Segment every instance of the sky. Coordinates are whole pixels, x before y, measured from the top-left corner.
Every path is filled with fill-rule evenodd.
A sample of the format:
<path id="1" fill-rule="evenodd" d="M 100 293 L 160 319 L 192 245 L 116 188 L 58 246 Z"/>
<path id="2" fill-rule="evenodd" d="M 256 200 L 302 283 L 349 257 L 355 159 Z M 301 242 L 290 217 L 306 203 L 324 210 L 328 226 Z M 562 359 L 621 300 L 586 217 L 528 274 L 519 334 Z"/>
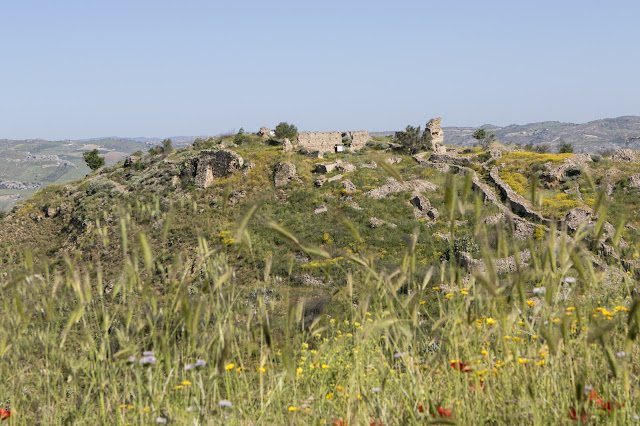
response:
<path id="1" fill-rule="evenodd" d="M 219 1 L 173 0 L 0 0 L 0 139 L 42 138 L 56 140 L 111 136 L 134 137 L 165 137 L 183 135 L 214 135 L 231 130 L 253 131 L 285 121 L 309 131 L 350 130 L 388 131 L 425 123 L 432 117 L 443 116 L 443 126 L 508 125 L 550 120 L 580 123 L 601 118 L 640 114 L 640 24 L 640 1 L 542 0 L 432 1 L 322 0 Z"/>

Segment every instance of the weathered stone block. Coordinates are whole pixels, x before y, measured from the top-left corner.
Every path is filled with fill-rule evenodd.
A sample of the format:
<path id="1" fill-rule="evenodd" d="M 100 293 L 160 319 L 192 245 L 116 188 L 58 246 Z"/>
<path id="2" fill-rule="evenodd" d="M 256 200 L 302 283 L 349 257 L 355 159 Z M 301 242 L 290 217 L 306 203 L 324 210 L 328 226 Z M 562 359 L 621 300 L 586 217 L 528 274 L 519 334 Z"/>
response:
<path id="1" fill-rule="evenodd" d="M 197 170 L 195 180 L 195 185 L 201 188 L 206 188 L 212 183 L 214 179 L 230 175 L 243 167 L 244 162 L 243 158 L 233 151 L 225 150 L 204 150 L 199 153 L 197 165 Z"/>

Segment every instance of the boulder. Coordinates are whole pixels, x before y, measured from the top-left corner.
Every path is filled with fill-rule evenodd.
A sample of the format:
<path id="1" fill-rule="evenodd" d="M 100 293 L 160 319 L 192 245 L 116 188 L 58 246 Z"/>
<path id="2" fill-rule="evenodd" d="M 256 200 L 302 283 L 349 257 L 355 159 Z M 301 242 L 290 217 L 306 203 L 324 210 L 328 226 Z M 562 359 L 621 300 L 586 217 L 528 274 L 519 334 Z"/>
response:
<path id="1" fill-rule="evenodd" d="M 333 176 L 327 179 L 328 182 L 332 182 L 340 180 L 342 180 L 343 176 L 342 174 L 338 174 L 338 175 Z"/>
<path id="2" fill-rule="evenodd" d="M 629 177 L 629 187 L 632 188 L 640 188 L 640 174 L 636 174 Z"/>
<path id="3" fill-rule="evenodd" d="M 369 217 L 369 221 L 371 228 L 377 228 L 383 225 L 384 225 L 385 222 L 375 217 L 371 217 L 370 219 Z"/>
<path id="4" fill-rule="evenodd" d="M 319 173 L 324 174 L 328 173 L 332 171 L 336 168 L 336 163 L 319 163 L 317 164 L 316 165 L 316 172 Z"/>
<path id="5" fill-rule="evenodd" d="M 300 182 L 300 178 L 297 176 L 295 164 L 294 166 L 292 163 L 285 162 L 277 164 L 274 176 L 275 186 L 277 188 L 285 186 L 291 181 L 295 181 Z"/>
<path id="6" fill-rule="evenodd" d="M 197 160 L 197 170 L 195 180 L 195 186 L 202 188 L 206 188 L 212 183 L 214 179 L 227 176 L 243 168 L 244 161 L 243 158 L 235 152 L 221 149 L 222 150 L 206 150 L 200 151 Z"/>
<path id="7" fill-rule="evenodd" d="M 346 179 L 347 180 L 342 181 L 342 184 L 344 189 L 346 193 L 350 194 L 356 192 L 357 188 L 356 187 L 350 180 Z"/>
<path id="8" fill-rule="evenodd" d="M 344 173 L 348 173 L 353 172 L 357 169 L 356 168 L 353 164 L 349 163 L 343 163 L 341 162 L 336 165 L 336 169 L 341 172 Z"/>
<path id="9" fill-rule="evenodd" d="M 583 223 L 590 223 L 593 218 L 593 210 L 583 207 L 577 207 L 570 210 L 566 215 L 564 221 L 569 229 L 573 231 L 576 231 L 579 225 Z"/>
<path id="10" fill-rule="evenodd" d="M 327 205 L 322 205 L 314 210 L 314 214 L 319 214 L 327 212 L 328 210 L 326 206 Z"/>
<path id="11" fill-rule="evenodd" d="M 396 164 L 401 162 L 402 160 L 402 158 L 400 157 L 390 157 L 386 159 L 385 158 L 385 162 L 391 165 L 392 164 Z"/>
<path id="12" fill-rule="evenodd" d="M 293 146 L 288 138 L 284 138 L 283 142 L 283 146 L 282 151 L 286 153 L 287 152 L 289 152 L 293 150 Z"/>
<path id="13" fill-rule="evenodd" d="M 316 187 L 321 187 L 327 182 L 327 178 L 324 176 L 320 176 L 315 179 L 314 183 Z"/>
<path id="14" fill-rule="evenodd" d="M 261 127 L 257 134 L 259 136 L 264 139 L 267 139 L 271 137 L 271 130 L 267 127 L 263 127 L 265 126 Z"/>
<path id="15" fill-rule="evenodd" d="M 366 161 L 360 165 L 360 167 L 369 169 L 373 169 L 377 168 L 377 164 L 375 161 L 371 160 L 368 160 Z"/>
<path id="16" fill-rule="evenodd" d="M 428 217 L 433 220 L 437 220 L 439 216 L 439 213 L 437 209 L 433 207 L 429 209 L 426 214 L 427 216 Z"/>

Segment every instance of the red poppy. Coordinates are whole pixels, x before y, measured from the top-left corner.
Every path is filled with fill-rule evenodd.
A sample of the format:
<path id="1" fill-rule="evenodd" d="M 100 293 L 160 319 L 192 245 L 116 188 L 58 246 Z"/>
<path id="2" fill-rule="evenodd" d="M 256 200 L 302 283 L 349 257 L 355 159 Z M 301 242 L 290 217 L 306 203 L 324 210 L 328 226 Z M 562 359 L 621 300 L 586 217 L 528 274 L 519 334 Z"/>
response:
<path id="1" fill-rule="evenodd" d="M 423 406 L 424 405 L 418 404 L 417 409 L 420 413 L 424 413 L 425 411 L 425 410 Z"/>
<path id="2" fill-rule="evenodd" d="M 11 415 L 10 411 L 6 410 L 7 409 L 0 408 L 0 420 L 3 421 L 9 418 Z"/>
<path id="3" fill-rule="evenodd" d="M 590 401 L 598 399 L 597 398 L 597 391 L 593 389 L 589 391 L 589 396 L 588 400 Z"/>
<path id="4" fill-rule="evenodd" d="M 452 413 L 450 410 L 440 407 L 438 407 L 437 411 L 440 416 L 443 417 L 451 417 Z"/>
<path id="5" fill-rule="evenodd" d="M 588 415 L 584 409 L 584 407 L 581 411 L 580 416 L 580 421 L 584 423 L 588 422 Z M 578 419 L 576 411 L 574 407 L 570 407 L 570 411 L 569 418 L 572 420 L 577 421 Z"/>
<path id="6" fill-rule="evenodd" d="M 453 361 L 450 366 L 456 370 L 466 373 L 473 371 L 468 367 L 468 363 L 459 361 Z"/>
<path id="7" fill-rule="evenodd" d="M 340 420 L 334 420 L 333 422 L 333 426 L 347 426 L 347 424 L 344 420 Z"/>
<path id="8" fill-rule="evenodd" d="M 384 426 L 384 423 L 378 420 L 374 420 L 371 424 L 370 422 L 370 426 Z"/>

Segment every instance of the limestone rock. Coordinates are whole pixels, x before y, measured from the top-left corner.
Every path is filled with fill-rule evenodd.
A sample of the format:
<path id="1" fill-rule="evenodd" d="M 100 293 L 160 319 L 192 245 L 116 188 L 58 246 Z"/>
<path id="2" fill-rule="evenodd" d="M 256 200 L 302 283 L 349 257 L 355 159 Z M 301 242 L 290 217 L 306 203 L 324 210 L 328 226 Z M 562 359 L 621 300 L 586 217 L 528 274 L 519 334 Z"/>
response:
<path id="1" fill-rule="evenodd" d="M 293 150 L 293 146 L 288 138 L 284 138 L 283 141 L 283 146 L 282 150 L 284 153 L 289 152 Z"/>
<path id="2" fill-rule="evenodd" d="M 385 185 L 374 189 L 367 192 L 366 195 L 371 198 L 378 199 L 384 198 L 391 193 L 413 190 L 419 192 L 432 191 L 436 191 L 438 187 L 435 185 L 425 180 L 415 180 L 401 183 L 390 177 Z"/>
<path id="3" fill-rule="evenodd" d="M 327 178 L 324 176 L 320 176 L 315 179 L 314 183 L 316 187 L 321 187 L 327 182 Z"/>
<path id="4" fill-rule="evenodd" d="M 384 225 L 385 222 L 375 217 L 371 217 L 370 219 L 369 217 L 369 221 L 371 228 L 377 228 Z"/>
<path id="5" fill-rule="evenodd" d="M 344 195 L 341 199 L 341 201 L 345 203 L 352 208 L 356 210 L 363 210 L 362 207 L 360 207 L 358 203 L 354 201 L 352 197 Z"/>
<path id="6" fill-rule="evenodd" d="M 443 144 L 444 140 L 444 132 L 441 127 L 441 122 L 442 118 L 438 117 L 430 120 L 425 127 L 425 131 L 429 131 L 431 135 L 431 145 L 430 149 L 435 153 L 440 154 L 446 153 L 446 148 Z"/>
<path id="7" fill-rule="evenodd" d="M 304 274 L 298 277 L 299 282 L 306 286 L 325 286 L 324 282 L 320 279 L 309 274 Z"/>
<path id="8" fill-rule="evenodd" d="M 377 164 L 376 162 L 372 160 L 368 160 L 361 164 L 360 167 L 369 169 L 373 169 L 377 168 Z"/>
<path id="9" fill-rule="evenodd" d="M 402 160 L 402 158 L 400 157 L 392 157 L 385 159 L 385 162 L 391 165 L 392 164 L 396 164 L 401 162 Z"/>
<path id="10" fill-rule="evenodd" d="M 577 207 L 570 210 L 566 215 L 564 220 L 568 228 L 573 231 L 576 231 L 579 225 L 583 223 L 590 223 L 593 218 L 593 211 L 590 209 L 582 207 Z"/>
<path id="11" fill-rule="evenodd" d="M 341 163 L 336 164 L 336 169 L 341 172 L 344 173 L 348 173 L 353 172 L 357 169 L 356 168 L 353 164 L 340 162 Z"/>
<path id="12" fill-rule="evenodd" d="M 314 214 L 319 214 L 327 212 L 328 210 L 326 206 L 327 205 L 322 205 L 314 210 Z"/>
<path id="13" fill-rule="evenodd" d="M 437 238 L 444 241 L 449 242 L 451 237 L 449 233 L 436 232 L 432 234 L 432 237 Z"/>
<path id="14" fill-rule="evenodd" d="M 202 188 L 206 188 L 212 183 L 214 179 L 230 175 L 243 167 L 244 161 L 242 157 L 233 151 L 225 150 L 204 150 L 199 153 L 197 165 L 197 171 L 195 179 L 195 186 Z"/>
<path id="15" fill-rule="evenodd" d="M 629 187 L 632 188 L 640 188 L 640 174 L 636 174 L 629 177 Z"/>
<path id="16" fill-rule="evenodd" d="M 433 220 L 437 220 L 439 216 L 439 213 L 437 209 L 433 207 L 429 209 L 426 214 L 427 216 L 428 217 Z"/>
<path id="17" fill-rule="evenodd" d="M 276 188 L 282 187 L 287 185 L 291 181 L 295 181 L 300 182 L 300 178 L 298 176 L 296 172 L 296 167 L 291 163 L 285 162 L 277 164 L 274 179 Z"/>
<path id="18" fill-rule="evenodd" d="M 303 148 L 298 152 L 301 154 L 309 157 L 315 159 L 322 159 L 323 155 L 322 151 L 314 150 L 308 150 L 304 148 Z"/>
<path id="19" fill-rule="evenodd" d="M 346 193 L 350 194 L 356 192 L 357 190 L 356 186 L 349 180 L 347 179 L 343 181 L 342 180 L 342 184 Z"/>
<path id="20" fill-rule="evenodd" d="M 343 176 L 342 174 L 338 174 L 338 175 L 333 176 L 327 179 L 328 182 L 332 182 L 340 180 L 342 180 Z"/>
<path id="21" fill-rule="evenodd" d="M 264 139 L 267 139 L 271 137 L 271 130 L 267 127 L 261 127 L 257 134 L 259 136 Z"/>
<path id="22" fill-rule="evenodd" d="M 329 173 L 335 169 L 336 167 L 336 163 L 317 163 L 316 166 L 316 172 L 319 173 L 324 174 Z"/>
<path id="23" fill-rule="evenodd" d="M 635 151 L 628 149 L 619 149 L 611 158 L 611 160 L 615 162 L 635 162 L 637 161 L 637 157 Z"/>

